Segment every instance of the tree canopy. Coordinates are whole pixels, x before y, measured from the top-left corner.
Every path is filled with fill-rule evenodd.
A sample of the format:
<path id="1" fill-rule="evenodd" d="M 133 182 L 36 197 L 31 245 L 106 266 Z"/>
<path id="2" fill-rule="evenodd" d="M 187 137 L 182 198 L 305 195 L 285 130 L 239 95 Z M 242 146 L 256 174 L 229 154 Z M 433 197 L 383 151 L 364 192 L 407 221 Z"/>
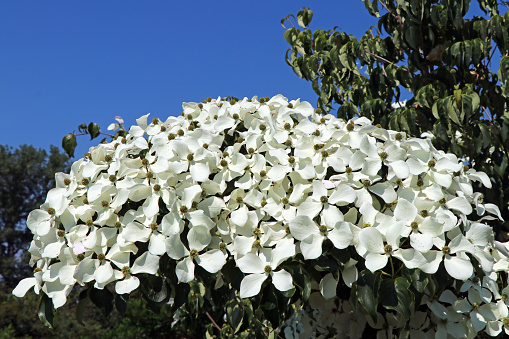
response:
<path id="1" fill-rule="evenodd" d="M 298 27 L 288 28 L 283 36 L 290 45 L 285 59 L 298 76 L 309 81 L 318 96 L 317 105 L 327 113 L 337 107 L 337 117 L 346 119 L 362 115 L 386 128 L 405 132 L 414 137 L 432 131 L 436 148 L 462 156 L 466 164 L 487 173 L 493 184 L 491 189 L 483 190 L 485 201 L 498 205 L 504 218 L 503 229 L 509 231 L 509 105 L 509 13 L 506 1 L 480 0 L 473 4 L 468 0 L 459 1 L 419 0 L 403 1 L 365 0 L 365 7 L 370 14 L 379 19 L 377 27 L 370 27 L 359 40 L 336 27 L 332 30 L 310 29 L 313 12 L 305 8 L 297 14 Z M 484 15 L 465 18 L 471 6 L 477 5 Z M 498 69 L 494 59 L 498 53 L 501 57 Z M 494 222 L 498 230 L 502 223 Z M 404 97 L 404 102 L 396 105 Z"/>

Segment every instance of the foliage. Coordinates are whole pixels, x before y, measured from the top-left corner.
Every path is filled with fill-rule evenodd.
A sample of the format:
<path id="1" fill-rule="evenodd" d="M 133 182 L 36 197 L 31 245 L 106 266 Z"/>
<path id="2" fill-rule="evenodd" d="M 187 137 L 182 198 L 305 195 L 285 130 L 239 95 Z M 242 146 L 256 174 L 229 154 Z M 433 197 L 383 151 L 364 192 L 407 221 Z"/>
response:
<path id="1" fill-rule="evenodd" d="M 32 146 L 23 145 L 16 149 L 6 146 L 0 145 L 0 271 L 1 276 L 0 281 L 13 289 L 19 280 L 31 272 L 30 268 L 27 264 L 28 256 L 23 257 L 33 236 L 29 230 L 24 226 L 29 211 L 38 207 L 43 203 L 48 190 L 55 186 L 55 172 L 67 171 L 69 167 L 68 157 L 58 151 L 57 147 L 52 146 L 49 153 L 42 149 L 36 149 Z"/>
<path id="2" fill-rule="evenodd" d="M 472 190 L 472 180 L 492 186 L 486 174 L 464 166 L 455 155 L 436 150 L 429 139 L 418 138 L 372 125 L 365 117 L 346 121 L 317 113 L 309 103 L 277 96 L 269 98 L 219 100 L 183 104 L 183 115 L 163 121 L 142 116 L 124 136 L 91 148 L 85 159 L 75 161 L 69 174 L 57 173 L 56 188 L 49 191 L 45 203 L 28 215 L 27 225 L 35 235 L 30 250 L 35 276 L 21 280 L 12 294 L 22 297 L 32 287 L 41 297 L 39 316 L 48 326 L 54 326 L 54 308 L 64 308 L 75 285 L 83 286 L 76 309 L 78 323 L 90 300 L 105 317 L 115 309 L 124 314 L 130 293 L 140 293 L 150 310 L 170 312 L 180 331 L 204 328 L 209 336 L 272 337 L 279 333 L 318 336 L 323 331 L 357 338 L 377 331 L 398 334 L 434 335 L 473 336 L 482 331 L 492 336 L 500 334 L 509 323 L 505 283 L 509 252 L 505 243 L 494 241 L 492 229 L 484 222 L 500 217 L 499 209 Z M 307 312 L 307 304 L 323 311 Z M 207 316 L 207 326 L 195 326 Z"/>
<path id="3" fill-rule="evenodd" d="M 470 8 L 470 0 L 413 0 L 409 1 L 365 0 L 365 7 L 372 16 L 379 18 L 377 27 L 372 27 L 359 39 L 340 30 L 310 30 L 312 11 L 305 8 L 298 13 L 297 21 L 302 30 L 294 26 L 286 30 L 284 37 L 291 46 L 287 52 L 287 62 L 298 76 L 310 81 L 318 97 L 318 106 L 328 112 L 337 104 L 337 117 L 346 119 L 361 115 L 386 128 L 405 132 L 412 136 L 419 136 L 426 131 L 434 134 L 433 144 L 439 149 L 456 154 L 472 167 L 488 174 L 492 183 L 492 189 L 475 187 L 483 192 L 485 200 L 500 207 L 505 223 L 495 220 L 491 222 L 502 240 L 509 228 L 509 95 L 507 82 L 509 78 L 509 15 L 507 1 L 478 0 L 477 5 L 486 15 L 464 19 Z M 495 51 L 502 56 L 498 70 L 493 70 Z M 401 104 L 395 104 L 402 98 L 409 98 Z M 503 6 L 505 13 L 498 11 Z"/>

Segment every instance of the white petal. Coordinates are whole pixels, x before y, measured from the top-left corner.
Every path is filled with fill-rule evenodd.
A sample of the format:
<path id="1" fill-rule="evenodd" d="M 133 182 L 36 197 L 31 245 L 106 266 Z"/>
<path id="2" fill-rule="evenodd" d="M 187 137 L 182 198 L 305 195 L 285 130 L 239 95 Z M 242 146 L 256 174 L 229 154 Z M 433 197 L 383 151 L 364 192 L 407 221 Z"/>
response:
<path id="1" fill-rule="evenodd" d="M 179 259 L 190 254 L 189 253 L 188 251 L 184 246 L 180 238 L 180 234 L 176 234 L 171 236 L 166 239 L 166 252 L 170 258 L 175 259 Z"/>
<path id="2" fill-rule="evenodd" d="M 117 294 L 127 294 L 133 291 L 138 287 L 140 283 L 138 278 L 134 276 L 129 276 L 129 277 L 117 282 L 115 286 L 115 290 Z"/>
<path id="3" fill-rule="evenodd" d="M 38 209 L 31 211 L 27 218 L 27 226 L 33 233 L 41 236 L 47 234 L 50 229 L 50 215 L 45 211 Z"/>
<path id="4" fill-rule="evenodd" d="M 86 283 L 94 280 L 95 278 L 95 271 L 98 264 L 97 260 L 95 260 L 88 258 L 86 258 L 80 262 L 76 268 L 76 271 L 74 275 L 78 282 L 82 283 Z"/>
<path id="5" fill-rule="evenodd" d="M 43 251 L 42 256 L 46 258 L 56 258 L 60 253 L 60 251 L 62 247 L 64 244 L 64 242 L 59 241 L 57 242 L 51 243 L 46 246 Z"/>
<path id="6" fill-rule="evenodd" d="M 148 252 L 144 252 L 140 257 L 138 257 L 135 261 L 130 271 L 134 274 L 141 273 L 155 274 L 159 267 L 159 257 Z"/>
<path id="7" fill-rule="evenodd" d="M 344 268 L 342 276 L 344 282 L 350 289 L 354 282 L 356 282 L 358 278 L 358 273 L 357 269 L 354 264 L 352 265 Z M 353 259 L 349 260 L 352 261 Z"/>
<path id="8" fill-rule="evenodd" d="M 404 179 L 408 177 L 410 172 L 409 173 L 409 168 L 406 162 L 402 161 L 403 160 L 399 160 L 390 163 L 389 166 L 393 171 L 396 176 L 401 179 Z"/>
<path id="9" fill-rule="evenodd" d="M 417 214 L 417 208 L 411 203 L 408 200 L 401 198 L 398 201 L 398 202 L 394 211 L 394 217 L 395 217 L 399 220 L 406 220 L 413 221 L 415 218 Z"/>
<path id="10" fill-rule="evenodd" d="M 234 126 L 235 124 L 235 120 L 225 115 L 220 115 L 222 116 L 219 116 L 214 126 L 214 127 L 218 133 L 226 129 L 228 129 Z"/>
<path id="11" fill-rule="evenodd" d="M 279 265 L 280 264 L 287 259 L 293 257 L 295 254 L 295 245 L 292 243 L 290 243 L 285 245 L 279 246 L 272 250 L 272 257 L 270 265 L 273 269 L 276 269 Z"/>
<path id="12" fill-rule="evenodd" d="M 383 183 L 378 183 L 374 185 L 369 187 L 369 190 L 379 196 L 387 203 L 391 203 L 395 201 L 398 197 L 391 183 L 387 182 Z"/>
<path id="13" fill-rule="evenodd" d="M 472 208 L 470 204 L 466 198 L 464 197 L 457 197 L 449 201 L 447 201 L 446 206 L 450 209 L 456 210 L 467 215 L 468 215 L 472 212 Z"/>
<path id="14" fill-rule="evenodd" d="M 355 192 L 353 188 L 345 184 L 339 184 L 334 190 L 332 194 L 329 198 L 329 203 L 334 204 L 339 206 L 343 206 L 348 204 L 354 202 L 356 198 L 356 196 Z"/>
<path id="15" fill-rule="evenodd" d="M 418 251 L 412 248 L 413 249 L 399 249 L 395 252 L 393 254 L 394 257 L 397 258 L 403 262 L 407 268 L 417 268 L 426 263 L 426 260 L 422 254 Z"/>
<path id="16" fill-rule="evenodd" d="M 452 178 L 451 174 L 431 171 L 430 174 L 431 176 L 437 184 L 445 188 L 449 188 L 451 186 L 452 182 Z"/>
<path id="17" fill-rule="evenodd" d="M 322 295 L 325 299 L 330 299 L 336 296 L 336 290 L 338 283 L 338 281 L 334 278 L 332 273 L 328 273 L 320 282 L 320 291 Z"/>
<path id="18" fill-rule="evenodd" d="M 444 261 L 445 267 L 447 271 L 452 277 L 456 279 L 465 281 L 465 280 L 469 279 L 473 272 L 473 268 L 471 263 L 469 260 L 457 257 L 458 256 L 451 256 L 447 255 Z"/>
<path id="19" fill-rule="evenodd" d="M 95 274 L 95 280 L 99 283 L 103 283 L 109 280 L 113 275 L 113 268 L 112 268 L 110 263 L 106 261 L 96 269 Z"/>
<path id="20" fill-rule="evenodd" d="M 210 244 L 211 239 L 211 235 L 208 228 L 206 226 L 198 225 L 192 227 L 189 232 L 187 236 L 189 243 L 190 250 L 194 249 L 200 251 Z"/>
<path id="21" fill-rule="evenodd" d="M 239 153 L 234 153 L 231 158 L 231 163 L 229 166 L 230 169 L 235 172 L 240 173 L 250 164 L 243 154 Z"/>
<path id="22" fill-rule="evenodd" d="M 410 243 L 413 248 L 423 253 L 425 253 L 432 249 L 433 243 L 432 237 L 428 235 L 417 233 L 413 233 L 411 234 L 410 235 Z"/>
<path id="23" fill-rule="evenodd" d="M 239 254 L 244 255 L 251 251 L 252 250 L 252 246 L 254 242 L 256 239 L 255 237 L 247 237 L 239 235 L 235 237 L 234 242 L 234 251 L 235 251 Z"/>
<path id="24" fill-rule="evenodd" d="M 166 245 L 165 241 L 166 237 L 163 235 L 159 233 L 152 233 L 150 237 L 149 242 L 148 249 L 151 254 L 160 256 L 166 253 Z"/>
<path id="25" fill-rule="evenodd" d="M 312 234 L 307 237 L 300 242 L 300 248 L 303 255 L 305 259 L 315 259 L 319 257 L 322 253 L 322 245 L 324 238 L 321 234 Z"/>
<path id="26" fill-rule="evenodd" d="M 124 230 L 123 229 L 122 235 L 127 241 L 132 242 L 146 242 L 149 238 L 150 235 L 152 231 L 148 228 L 144 226 L 144 225 L 137 222 L 132 222 L 128 224 L 127 224 Z"/>
<path id="27" fill-rule="evenodd" d="M 36 278 L 32 277 L 30 278 L 26 278 L 20 281 L 13 291 L 12 290 L 12 294 L 18 297 L 24 297 L 27 291 L 37 285 L 37 281 Z"/>
<path id="28" fill-rule="evenodd" d="M 291 289 L 294 287 L 292 281 L 292 277 L 290 273 L 284 270 L 280 270 L 280 271 L 272 273 L 272 281 L 277 290 L 284 291 L 286 291 Z"/>
<path id="29" fill-rule="evenodd" d="M 305 215 L 299 215 L 292 220 L 289 224 L 290 231 L 293 237 L 298 240 L 302 240 L 306 239 L 309 235 L 314 234 L 319 232 L 318 226 L 316 224 L 309 216 Z"/>
<path id="30" fill-rule="evenodd" d="M 265 265 L 263 261 L 262 261 L 260 257 L 253 253 L 249 253 L 247 254 L 241 258 L 236 260 L 236 263 L 240 270 L 245 273 L 263 273 L 264 271 Z"/>
<path id="31" fill-rule="evenodd" d="M 443 233 L 443 223 L 440 223 L 437 219 L 430 217 L 424 219 L 422 223 L 418 226 L 420 232 L 421 231 L 423 234 L 427 234 L 431 236 L 435 237 Z"/>
<path id="32" fill-rule="evenodd" d="M 353 235 L 347 223 L 340 222 L 334 229 L 327 234 L 328 240 L 329 238 L 336 248 L 340 249 L 344 249 L 351 245 L 353 240 Z"/>
<path id="33" fill-rule="evenodd" d="M 186 258 L 179 262 L 176 266 L 175 272 L 179 281 L 180 282 L 187 283 L 193 280 L 194 278 L 194 270 L 195 266 L 193 261 L 191 257 L 186 257 Z"/>
<path id="34" fill-rule="evenodd" d="M 210 174 L 210 171 L 209 166 L 205 163 L 195 163 L 190 166 L 190 173 L 193 180 L 199 182 L 207 181 Z"/>
<path id="35" fill-rule="evenodd" d="M 142 206 L 143 211 L 146 217 L 150 219 L 151 218 L 156 215 L 159 211 L 159 202 L 160 196 L 157 194 L 152 194 L 151 196 L 146 199 Z"/>
<path id="36" fill-rule="evenodd" d="M 195 262 L 206 270 L 211 273 L 215 273 L 219 271 L 223 267 L 226 262 L 226 258 L 222 251 L 218 250 L 212 250 L 199 255 Z"/>
<path id="37" fill-rule="evenodd" d="M 322 203 L 313 201 L 311 197 L 308 197 L 305 202 L 301 203 L 298 207 L 297 211 L 297 215 L 304 215 L 313 218 L 319 214 L 322 207 Z"/>
<path id="38" fill-rule="evenodd" d="M 384 253 L 384 247 L 382 235 L 380 233 L 376 228 L 371 227 L 367 227 L 360 230 L 358 237 L 360 242 L 369 252 L 374 253 L 380 254 Z"/>
<path id="39" fill-rule="evenodd" d="M 376 270 L 384 268 L 387 265 L 388 259 L 387 255 L 383 254 L 369 253 L 366 257 L 366 263 L 365 261 L 366 268 L 368 268 L 371 272 L 375 272 Z"/>
<path id="40" fill-rule="evenodd" d="M 241 283 L 240 288 L 240 298 L 246 298 L 254 296 L 258 294 L 264 281 L 266 280 L 267 276 L 265 273 L 260 273 L 256 274 L 251 274 L 244 277 Z"/>
<path id="41" fill-rule="evenodd" d="M 246 205 L 244 204 L 230 214 L 231 220 L 234 224 L 241 227 L 245 225 L 248 219 L 248 209 Z"/>

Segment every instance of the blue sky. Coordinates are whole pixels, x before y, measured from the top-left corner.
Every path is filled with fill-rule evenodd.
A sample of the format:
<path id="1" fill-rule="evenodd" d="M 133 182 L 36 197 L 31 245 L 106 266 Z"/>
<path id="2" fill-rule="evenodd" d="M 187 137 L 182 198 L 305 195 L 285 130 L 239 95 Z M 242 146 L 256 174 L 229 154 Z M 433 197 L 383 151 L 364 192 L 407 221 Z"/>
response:
<path id="1" fill-rule="evenodd" d="M 181 103 L 185 101 L 200 101 L 204 98 L 230 95 L 240 97 L 259 95 L 270 96 L 280 93 L 291 99 L 301 98 L 316 105 L 316 98 L 309 83 L 297 77 L 285 62 L 284 57 L 288 45 L 284 39 L 280 20 L 289 14 L 296 14 L 301 7 L 309 7 L 315 12 L 311 29 L 332 29 L 335 25 L 350 34 L 360 37 L 377 20 L 368 14 L 361 1 L 146 1 L 2 1 L 0 8 L 0 106 L 0 143 L 15 146 L 28 144 L 47 149 L 51 145 L 60 146 L 62 137 L 82 123 L 97 122 L 104 131 L 117 115 L 122 116 L 129 127 L 140 116 L 146 114 L 163 119 L 181 113 Z M 77 158 L 99 139 L 91 142 L 84 136 L 78 140 Z"/>

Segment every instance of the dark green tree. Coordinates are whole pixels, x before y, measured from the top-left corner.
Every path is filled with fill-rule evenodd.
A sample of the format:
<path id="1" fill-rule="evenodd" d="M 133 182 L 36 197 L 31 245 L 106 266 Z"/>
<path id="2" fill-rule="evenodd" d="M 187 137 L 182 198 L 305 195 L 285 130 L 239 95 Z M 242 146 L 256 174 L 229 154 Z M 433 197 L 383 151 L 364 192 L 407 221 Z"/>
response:
<path id="1" fill-rule="evenodd" d="M 43 149 L 37 149 L 32 146 L 23 145 L 15 149 L 11 147 L 0 145 L 0 282 L 13 289 L 21 279 L 31 275 L 31 269 L 28 265 L 27 250 L 33 237 L 33 235 L 25 224 L 27 216 L 30 211 L 39 207 L 44 201 L 48 190 L 55 187 L 55 173 L 69 170 L 69 158 L 56 147 L 52 146 L 49 152 Z"/>
<path id="2" fill-rule="evenodd" d="M 372 27 L 359 39 L 340 30 L 311 30 L 309 26 L 313 13 L 305 8 L 297 14 L 297 23 L 302 29 L 291 27 L 283 34 L 290 47 L 285 58 L 298 76 L 309 81 L 318 96 L 318 106 L 326 113 L 335 109 L 339 118 L 349 119 L 355 116 L 364 116 L 385 128 L 406 132 L 409 136 L 419 136 L 424 132 L 433 132 L 433 142 L 437 148 L 464 158 L 467 165 L 487 173 L 492 183 L 492 189 L 484 190 L 484 201 L 498 206 L 506 222 L 492 222 L 503 239 L 509 229 L 509 24 L 508 1 L 478 0 L 476 4 L 482 16 L 466 17 L 471 4 L 471 0 L 365 0 L 365 7 L 371 15 L 378 18 L 378 27 Z M 407 98 L 403 105 L 394 107 L 393 104 Z M 498 67 L 496 62 L 501 57 Z"/>

